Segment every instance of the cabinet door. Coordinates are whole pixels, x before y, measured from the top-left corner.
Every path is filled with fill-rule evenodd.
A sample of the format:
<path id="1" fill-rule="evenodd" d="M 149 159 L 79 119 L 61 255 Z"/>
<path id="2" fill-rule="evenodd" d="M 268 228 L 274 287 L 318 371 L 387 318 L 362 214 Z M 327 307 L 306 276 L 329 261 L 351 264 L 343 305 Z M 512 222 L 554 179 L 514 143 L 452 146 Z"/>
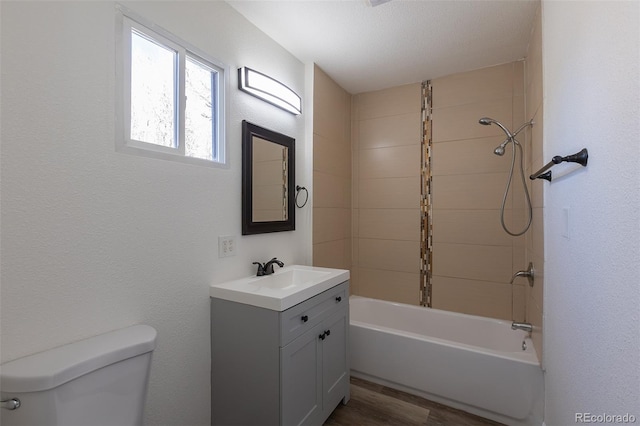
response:
<path id="1" fill-rule="evenodd" d="M 320 359 L 322 348 L 322 342 L 319 336 L 322 332 L 322 325 L 320 324 L 282 348 L 280 360 L 281 372 L 281 424 L 287 426 L 298 425 L 319 424 L 322 413 L 322 363 Z"/>
<path id="2" fill-rule="evenodd" d="M 346 309 L 341 309 L 322 323 L 323 333 L 328 331 L 330 332 L 322 342 L 322 357 L 323 369 L 322 373 L 323 391 L 323 411 L 329 414 L 348 393 L 348 385 L 347 343 L 348 333 L 347 335 L 348 318 Z"/>

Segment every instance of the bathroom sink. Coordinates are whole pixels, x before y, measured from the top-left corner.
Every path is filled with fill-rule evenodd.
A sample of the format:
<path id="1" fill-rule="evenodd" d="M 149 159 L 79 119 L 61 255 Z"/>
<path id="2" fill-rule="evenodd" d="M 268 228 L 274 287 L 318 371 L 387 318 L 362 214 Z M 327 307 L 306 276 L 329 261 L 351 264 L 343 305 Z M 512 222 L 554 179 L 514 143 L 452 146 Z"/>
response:
<path id="1" fill-rule="evenodd" d="M 260 277 L 254 276 L 219 284 L 210 285 L 210 297 L 218 298 L 265 308 L 278 311 L 283 311 L 339 284 L 349 279 L 349 271 L 347 270 L 296 265 L 292 265 L 277 269 L 273 274 Z"/>

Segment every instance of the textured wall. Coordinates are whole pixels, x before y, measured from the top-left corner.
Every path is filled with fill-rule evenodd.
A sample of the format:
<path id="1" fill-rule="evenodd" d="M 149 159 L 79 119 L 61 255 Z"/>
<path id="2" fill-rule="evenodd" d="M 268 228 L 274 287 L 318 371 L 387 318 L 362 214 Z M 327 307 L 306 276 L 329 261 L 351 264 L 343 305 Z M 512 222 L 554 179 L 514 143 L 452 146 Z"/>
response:
<path id="1" fill-rule="evenodd" d="M 504 319 L 524 320 L 525 279 L 517 279 L 510 285 L 510 279 L 515 271 L 526 269 L 524 248 L 525 236 L 514 237 L 507 234 L 500 225 L 500 208 L 510 169 L 513 147 L 509 145 L 504 156 L 495 156 L 493 150 L 506 138 L 504 133 L 497 125 L 483 126 L 477 122 L 482 117 L 493 117 L 514 132 L 524 121 L 524 63 L 519 61 L 439 78 L 432 80 L 433 142 L 431 163 L 433 179 L 432 187 L 433 219 L 433 279 L 432 304 L 434 308 Z M 512 232 L 520 232 L 526 224 L 526 215 L 521 177 L 516 167 L 505 206 L 505 223 Z M 530 143 L 527 134 L 523 132 L 517 138 L 527 150 Z"/>
<path id="2" fill-rule="evenodd" d="M 572 154 L 586 147 L 589 151 L 589 163 L 586 168 L 573 164 L 553 167 L 554 181 L 546 186 L 544 197 L 545 245 L 544 337 L 546 376 L 546 406 L 545 423 L 549 426 L 575 424 L 575 412 L 615 415 L 629 413 L 640 419 L 640 309 L 640 162 L 640 2 L 566 2 L 544 1 L 542 5 L 543 74 L 544 86 L 544 158 L 548 161 L 552 156 Z"/>
<path id="3" fill-rule="evenodd" d="M 146 424 L 185 425 L 210 424 L 209 284 L 255 273 L 250 262 L 277 256 L 287 264 L 310 263 L 310 216 L 298 215 L 297 231 L 241 237 L 241 122 L 242 118 L 296 138 L 298 178 L 309 172 L 305 160 L 304 116 L 296 117 L 237 90 L 236 69 L 244 64 L 277 77 L 305 97 L 305 66 L 222 2 L 131 2 L 127 7 L 229 65 L 227 141 L 231 166 L 224 170 L 129 155 L 115 152 L 115 4 L 111 2 L 1 2 L 2 77 L 1 240 L 1 344 L 2 362 L 135 323 L 146 323 L 158 329 L 158 346 L 154 354 L 146 414 Z M 239 255 L 219 260 L 216 241 L 219 235 L 236 235 Z"/>

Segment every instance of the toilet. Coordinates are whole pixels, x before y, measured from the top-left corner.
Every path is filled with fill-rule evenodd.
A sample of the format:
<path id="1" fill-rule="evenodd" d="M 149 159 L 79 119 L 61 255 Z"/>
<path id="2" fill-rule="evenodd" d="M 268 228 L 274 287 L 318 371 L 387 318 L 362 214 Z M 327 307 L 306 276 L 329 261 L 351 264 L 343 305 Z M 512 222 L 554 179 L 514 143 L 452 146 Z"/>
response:
<path id="1" fill-rule="evenodd" d="M 151 362 L 152 353 L 156 344 L 156 329 L 146 325 L 135 325 L 11 361 L 0 366 L 0 393 L 3 407 L 0 411 L 0 421 L 3 426 L 23 425 L 72 426 L 126 426 L 141 425 Z M 16 404 L 19 400 L 19 407 L 11 410 Z"/>

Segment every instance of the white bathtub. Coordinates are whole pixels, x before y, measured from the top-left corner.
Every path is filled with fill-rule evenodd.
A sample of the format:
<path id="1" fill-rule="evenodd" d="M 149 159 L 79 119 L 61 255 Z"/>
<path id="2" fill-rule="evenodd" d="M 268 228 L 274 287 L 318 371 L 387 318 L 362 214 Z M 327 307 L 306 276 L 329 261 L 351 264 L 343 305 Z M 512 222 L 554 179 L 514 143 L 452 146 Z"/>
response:
<path id="1" fill-rule="evenodd" d="M 375 382 L 510 425 L 541 425 L 543 420 L 543 374 L 532 343 L 525 332 L 511 330 L 511 321 L 498 320 L 360 297 L 350 296 L 350 327 L 351 375 Z M 521 349 L 524 340 L 527 350 Z"/>

